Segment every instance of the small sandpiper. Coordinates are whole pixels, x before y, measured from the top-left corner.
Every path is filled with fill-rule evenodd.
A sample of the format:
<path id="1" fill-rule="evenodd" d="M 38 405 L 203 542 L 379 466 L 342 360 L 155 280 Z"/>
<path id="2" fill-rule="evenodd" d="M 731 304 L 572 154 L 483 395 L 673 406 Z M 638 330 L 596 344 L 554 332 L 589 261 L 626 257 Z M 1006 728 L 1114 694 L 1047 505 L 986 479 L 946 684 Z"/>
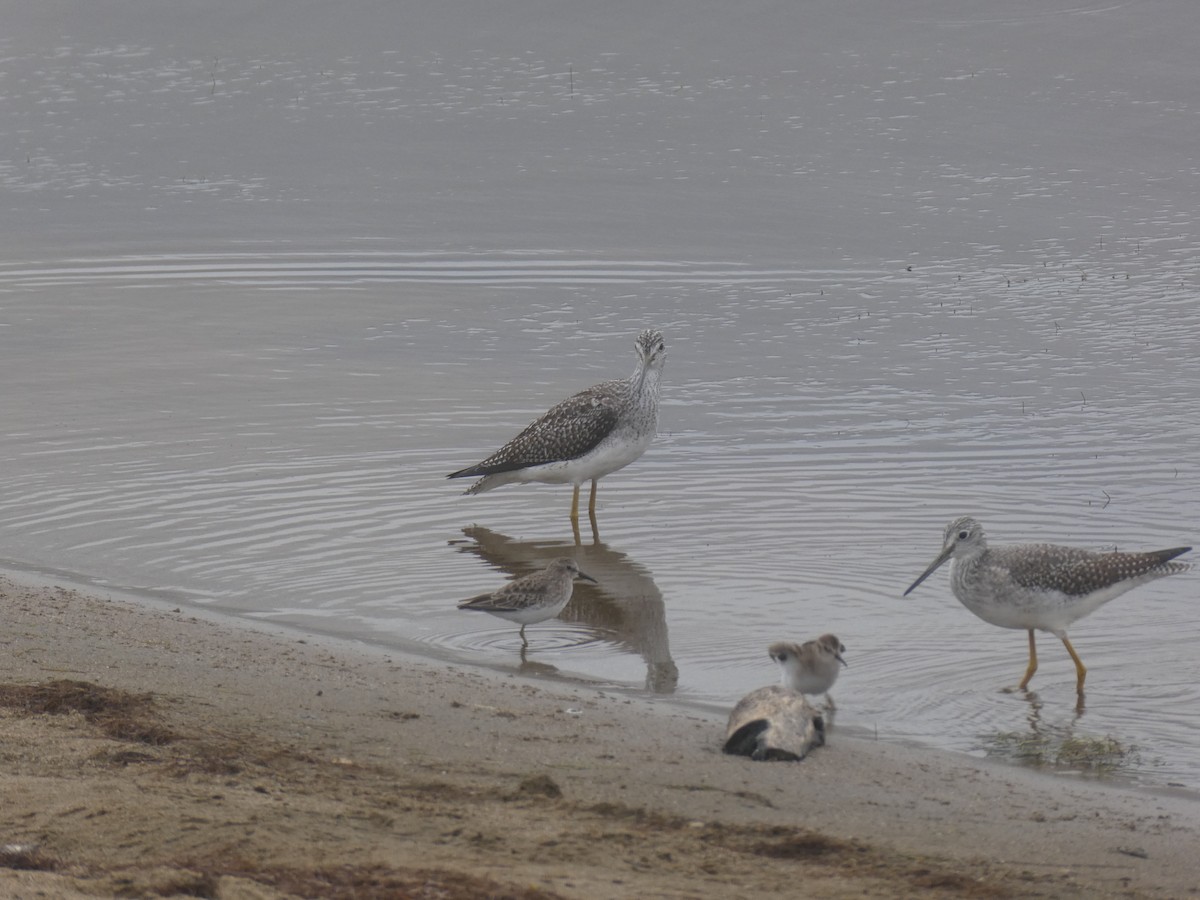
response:
<path id="1" fill-rule="evenodd" d="M 813 694 L 824 693 L 828 710 L 837 709 L 829 692 L 836 681 L 841 667 L 847 665 L 842 655 L 847 649 L 834 634 L 824 634 L 817 638 L 800 644 L 785 642 L 777 642 L 770 645 L 767 653 L 781 668 L 782 684 L 802 694 Z"/>
<path id="2" fill-rule="evenodd" d="M 656 434 L 659 408 L 659 381 L 667 353 L 662 333 L 648 328 L 637 337 L 635 344 L 639 363 L 628 379 L 603 382 L 561 401 L 482 462 L 449 474 L 447 478 L 480 477 L 465 493 L 482 493 L 510 483 L 571 483 L 574 487 L 570 518 L 577 531 L 580 485 L 587 480 L 592 480 L 588 511 L 594 524 L 597 480 L 632 463 L 644 453 Z"/>
<path id="3" fill-rule="evenodd" d="M 941 565 L 951 559 L 951 588 L 958 600 L 978 617 L 1000 627 L 1028 630 L 1030 663 L 1016 690 L 1025 690 L 1038 667 L 1034 630 L 1050 632 L 1061 640 L 1077 668 L 1077 694 L 1082 701 L 1087 670 L 1067 637 L 1067 626 L 1134 587 L 1162 577 L 1186 571 L 1190 565 L 1169 561 L 1193 548 L 1183 547 L 1144 552 L 1093 552 L 1077 548 L 1044 543 L 988 547 L 981 524 L 971 517 L 957 518 L 946 527 L 943 550 L 904 593 L 905 597 Z"/>
<path id="4" fill-rule="evenodd" d="M 579 570 L 576 560 L 568 557 L 562 557 L 555 560 L 545 569 L 514 580 L 496 591 L 471 598 L 458 604 L 458 610 L 482 611 L 519 624 L 523 648 L 528 645 L 525 635 L 525 626 L 553 618 L 561 613 L 571 598 L 575 579 L 580 578 L 593 582 L 597 580 Z"/>

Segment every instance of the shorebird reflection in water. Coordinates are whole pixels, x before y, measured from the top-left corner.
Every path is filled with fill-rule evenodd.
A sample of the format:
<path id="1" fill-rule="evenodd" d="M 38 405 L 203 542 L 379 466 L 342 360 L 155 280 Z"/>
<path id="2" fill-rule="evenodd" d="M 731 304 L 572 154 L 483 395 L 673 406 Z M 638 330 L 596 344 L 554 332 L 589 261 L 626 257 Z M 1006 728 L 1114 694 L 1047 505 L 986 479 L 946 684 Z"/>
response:
<path id="1" fill-rule="evenodd" d="M 645 662 L 645 688 L 653 693 L 668 694 L 676 690 L 679 678 L 678 668 L 672 657 L 665 602 L 651 571 L 622 550 L 618 550 L 598 539 L 593 543 L 580 547 L 572 553 L 582 568 L 599 582 L 589 590 L 586 603 L 571 602 L 560 615 L 560 621 L 586 628 L 592 640 L 618 654 L 631 654 Z M 520 540 L 478 525 L 463 528 L 467 541 L 456 542 L 459 552 L 475 556 L 491 567 L 515 577 L 526 574 L 566 548 L 565 542 Z"/>
<path id="2" fill-rule="evenodd" d="M 637 365 L 630 378 L 599 383 L 555 405 L 492 455 L 477 464 L 450 474 L 449 478 L 480 477 L 465 493 L 482 493 L 506 484 L 536 482 L 574 485 L 570 518 L 577 534 L 579 495 L 582 482 L 592 480 L 588 511 L 594 526 L 597 480 L 632 463 L 642 455 L 656 434 L 659 405 L 659 381 L 667 353 L 662 333 L 648 328 L 636 338 Z"/>
<path id="3" fill-rule="evenodd" d="M 1082 700 L 1086 668 L 1070 642 L 1066 629 L 1071 623 L 1091 613 L 1104 604 L 1138 585 L 1187 570 L 1190 565 L 1170 561 L 1192 548 L 1182 547 L 1155 551 L 1098 553 L 1071 547 L 1044 543 L 989 547 L 980 523 L 968 516 L 953 520 L 945 529 L 943 550 L 904 593 L 905 597 L 947 560 L 951 560 L 951 589 L 960 602 L 980 618 L 999 627 L 1028 630 L 1030 661 L 1017 690 L 1025 690 L 1038 667 L 1034 631 L 1043 630 L 1060 638 L 1076 666 L 1078 695 Z"/>
<path id="4" fill-rule="evenodd" d="M 572 595 L 576 577 L 595 582 L 594 578 L 582 572 L 573 558 L 563 557 L 554 560 L 547 568 L 512 581 L 496 591 L 463 601 L 457 606 L 461 610 L 485 612 L 519 624 L 522 647 L 526 646 L 525 626 L 556 617 L 565 608 Z"/>
<path id="5" fill-rule="evenodd" d="M 836 681 L 842 667 L 847 665 L 842 655 L 847 649 L 834 634 L 825 634 L 816 639 L 799 644 L 787 642 L 775 642 L 768 649 L 768 654 L 781 668 L 782 684 L 801 694 L 825 694 L 828 709 L 833 711 L 836 707 L 829 692 Z"/>

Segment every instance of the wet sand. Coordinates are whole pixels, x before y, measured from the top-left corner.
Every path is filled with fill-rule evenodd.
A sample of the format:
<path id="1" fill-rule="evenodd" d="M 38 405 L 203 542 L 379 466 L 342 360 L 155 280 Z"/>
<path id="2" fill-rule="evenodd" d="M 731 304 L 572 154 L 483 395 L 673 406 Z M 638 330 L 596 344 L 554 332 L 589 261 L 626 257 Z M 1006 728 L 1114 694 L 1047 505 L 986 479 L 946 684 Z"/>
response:
<path id="1" fill-rule="evenodd" d="M 731 897 L 767 892 L 792 896 L 1179 897 L 1200 892 L 1200 803 L 1192 797 L 1056 776 L 840 734 L 802 763 L 759 763 L 721 755 L 722 716 L 557 682 L 498 675 L 69 589 L 0 582 L 0 895 L 7 897 L 172 896 L 230 898 L 319 897 Z"/>

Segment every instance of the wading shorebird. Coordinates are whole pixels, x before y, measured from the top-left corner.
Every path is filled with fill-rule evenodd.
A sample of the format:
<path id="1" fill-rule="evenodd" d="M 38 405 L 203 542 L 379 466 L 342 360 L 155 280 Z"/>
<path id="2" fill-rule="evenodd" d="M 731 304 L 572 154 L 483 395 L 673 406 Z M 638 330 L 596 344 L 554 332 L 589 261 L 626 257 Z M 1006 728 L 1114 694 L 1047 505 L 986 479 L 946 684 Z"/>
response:
<path id="1" fill-rule="evenodd" d="M 847 649 L 834 634 L 824 634 L 816 639 L 800 644 L 785 642 L 774 642 L 768 649 L 769 656 L 781 667 L 782 683 L 797 692 L 810 695 L 821 693 L 825 694 L 827 706 L 830 710 L 837 709 L 829 692 L 836 681 L 842 667 L 847 665 L 842 655 Z"/>
<path id="2" fill-rule="evenodd" d="M 943 550 L 903 594 L 908 595 L 943 563 L 952 559 L 950 582 L 955 597 L 982 620 L 1001 627 L 1028 630 L 1030 661 L 1017 690 L 1025 690 L 1038 667 L 1034 630 L 1049 632 L 1061 640 L 1076 666 L 1078 695 L 1082 700 L 1087 669 L 1067 637 L 1067 626 L 1134 587 L 1162 577 L 1187 571 L 1189 564 L 1170 561 L 1193 548 L 1185 547 L 1143 552 L 1097 552 L 1046 543 L 988 547 L 981 524 L 971 517 L 957 518 L 946 527 Z"/>
<path id="3" fill-rule="evenodd" d="M 642 455 L 656 434 L 659 408 L 659 381 L 667 354 L 662 332 L 647 328 L 635 340 L 638 363 L 630 378 L 599 383 L 558 403 L 493 454 L 477 464 L 452 473 L 447 478 L 480 477 L 465 493 L 478 494 L 511 483 L 570 483 L 574 487 L 570 518 L 577 533 L 580 486 L 586 481 L 592 480 L 588 511 L 594 526 L 597 480 L 632 463 Z"/>
<path id="4" fill-rule="evenodd" d="M 562 612 L 572 596 L 575 578 L 580 578 L 595 583 L 595 579 L 581 571 L 573 558 L 562 557 L 555 560 L 545 569 L 514 580 L 494 592 L 480 595 L 460 602 L 457 609 L 471 611 L 482 611 L 519 624 L 523 648 L 528 645 L 525 635 L 525 626 L 553 618 Z"/>

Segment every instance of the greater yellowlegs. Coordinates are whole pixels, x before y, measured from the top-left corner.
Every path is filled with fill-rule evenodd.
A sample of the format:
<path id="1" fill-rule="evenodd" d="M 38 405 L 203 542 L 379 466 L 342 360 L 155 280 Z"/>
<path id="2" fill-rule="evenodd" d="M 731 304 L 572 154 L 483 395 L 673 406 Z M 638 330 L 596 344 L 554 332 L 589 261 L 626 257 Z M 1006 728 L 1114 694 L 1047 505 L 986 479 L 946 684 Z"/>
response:
<path id="1" fill-rule="evenodd" d="M 458 606 L 459 610 L 482 611 L 519 624 L 522 643 L 527 644 L 525 633 L 526 625 L 548 620 L 562 612 L 572 596 L 574 581 L 578 577 L 595 583 L 594 578 L 582 572 L 573 558 L 562 557 L 556 559 L 545 569 L 514 580 L 494 592 L 480 595 L 461 602 Z"/>
<path id="2" fill-rule="evenodd" d="M 787 642 L 777 642 L 770 645 L 767 653 L 782 669 L 782 684 L 802 694 L 825 693 L 828 709 L 836 709 L 829 692 L 836 681 L 841 667 L 847 665 L 842 655 L 846 648 L 834 634 L 823 634 L 819 638 L 799 644 Z"/>
<path id="3" fill-rule="evenodd" d="M 802 760 L 813 748 L 822 746 L 825 741 L 825 722 L 821 714 L 806 701 L 805 696 L 782 685 L 773 685 L 755 690 L 742 698 L 732 711 L 728 720 L 723 753 L 745 755 L 757 760 Z"/>
<path id="4" fill-rule="evenodd" d="M 1017 690 L 1025 690 L 1038 667 L 1034 630 L 1050 632 L 1061 640 L 1076 666 L 1077 692 L 1081 698 L 1087 670 L 1067 637 L 1066 627 L 1137 585 L 1190 569 L 1189 564 L 1169 561 L 1193 548 L 1183 547 L 1144 552 L 1096 552 L 1053 544 L 1021 544 L 1002 547 L 988 547 L 981 524 L 971 517 L 960 517 L 946 526 L 943 550 L 903 594 L 908 595 L 945 561 L 951 560 L 951 587 L 956 598 L 978 617 L 1000 627 L 1028 630 L 1030 659 Z"/>
<path id="5" fill-rule="evenodd" d="M 599 383 L 559 403 L 490 456 L 476 465 L 451 473 L 448 478 L 483 476 L 465 492 L 469 494 L 482 493 L 510 483 L 569 483 L 574 486 L 570 520 L 577 526 L 580 487 L 583 482 L 592 480 L 588 512 L 594 523 L 598 479 L 630 464 L 641 456 L 657 433 L 660 376 L 666 357 L 666 346 L 660 331 L 647 329 L 635 341 L 638 363 L 630 378 Z"/>

